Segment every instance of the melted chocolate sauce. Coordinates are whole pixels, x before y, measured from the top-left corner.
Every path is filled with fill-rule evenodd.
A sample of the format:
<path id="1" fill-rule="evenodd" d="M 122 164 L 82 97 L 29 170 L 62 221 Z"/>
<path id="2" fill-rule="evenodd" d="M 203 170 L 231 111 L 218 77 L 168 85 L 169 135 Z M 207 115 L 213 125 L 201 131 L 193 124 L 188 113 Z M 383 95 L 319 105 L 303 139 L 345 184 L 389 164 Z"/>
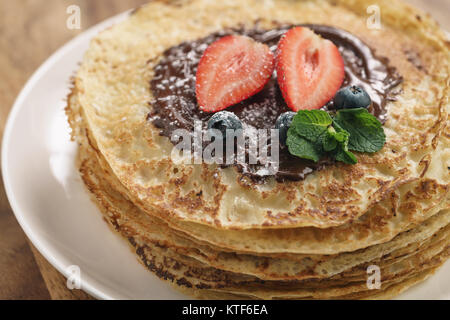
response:
<path id="1" fill-rule="evenodd" d="M 205 127 L 212 114 L 201 111 L 197 104 L 195 90 L 196 72 L 199 61 L 206 48 L 213 42 L 226 35 L 233 34 L 247 35 L 257 41 L 267 44 L 274 52 L 281 36 L 293 26 L 282 26 L 269 30 L 263 30 L 257 27 L 253 29 L 240 29 L 224 30 L 195 41 L 184 42 L 165 51 L 160 62 L 154 67 L 154 76 L 151 82 L 153 113 L 149 114 L 149 120 L 160 129 L 162 135 L 170 138 L 174 130 L 182 128 L 190 131 L 194 131 L 194 120 L 202 121 Z M 387 58 L 376 56 L 370 48 L 355 36 L 343 30 L 323 25 L 306 25 L 324 38 L 331 40 L 339 49 L 345 63 L 345 78 L 343 86 L 356 85 L 365 89 L 371 97 L 373 102 L 369 110 L 373 114 L 382 122 L 386 122 L 386 103 L 393 100 L 396 93 L 392 90 L 403 80 L 394 68 L 389 66 Z M 283 98 L 275 74 L 262 91 L 250 98 L 227 109 L 237 115 L 245 126 L 259 129 L 269 129 L 274 127 L 277 118 L 280 114 L 289 110 Z M 317 164 L 291 155 L 286 148 L 281 148 L 279 154 L 279 171 L 274 175 L 279 180 L 297 180 L 304 179 L 306 175 L 331 163 L 331 160 L 323 160 Z M 258 180 L 262 177 L 258 172 L 258 165 L 235 164 L 240 172 Z M 332 101 L 327 104 L 324 109 L 333 109 Z"/>

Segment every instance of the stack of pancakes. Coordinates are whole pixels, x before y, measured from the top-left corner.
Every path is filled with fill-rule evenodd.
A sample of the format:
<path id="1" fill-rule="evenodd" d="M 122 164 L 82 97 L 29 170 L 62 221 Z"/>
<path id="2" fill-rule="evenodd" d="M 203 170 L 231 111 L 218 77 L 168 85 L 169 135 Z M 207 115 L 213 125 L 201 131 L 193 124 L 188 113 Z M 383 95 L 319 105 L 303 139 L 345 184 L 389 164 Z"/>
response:
<path id="1" fill-rule="evenodd" d="M 431 19 L 398 1 L 257 1 L 193 1 L 154 1 L 136 11 L 125 21 L 103 32 L 93 40 L 76 76 L 66 109 L 74 138 L 79 144 L 79 169 L 84 182 L 106 219 L 117 232 L 127 239 L 145 266 L 158 276 L 191 295 L 200 298 L 247 299 L 345 299 L 390 298 L 428 277 L 445 262 L 450 253 L 450 217 L 448 195 L 449 185 L 450 133 L 448 125 L 449 98 L 449 46 L 442 32 Z M 388 103 L 387 121 L 384 126 L 387 137 L 387 145 L 377 154 L 358 154 L 358 165 L 334 164 L 308 175 L 304 180 L 280 182 L 270 178 L 256 182 L 243 175 L 233 166 L 225 168 L 215 165 L 188 165 L 176 161 L 171 156 L 174 145 L 146 117 L 152 112 L 150 83 L 155 65 L 165 50 L 184 41 L 197 39 L 222 29 L 256 24 L 269 30 L 274 21 L 294 24 L 305 23 L 326 24 L 344 29 L 358 36 L 383 56 L 387 57 L 404 79 L 396 100 Z M 383 28 L 379 31 L 366 29 L 366 8 L 375 2 L 381 8 Z M 377 289 L 367 284 L 378 270 L 381 282 Z"/>

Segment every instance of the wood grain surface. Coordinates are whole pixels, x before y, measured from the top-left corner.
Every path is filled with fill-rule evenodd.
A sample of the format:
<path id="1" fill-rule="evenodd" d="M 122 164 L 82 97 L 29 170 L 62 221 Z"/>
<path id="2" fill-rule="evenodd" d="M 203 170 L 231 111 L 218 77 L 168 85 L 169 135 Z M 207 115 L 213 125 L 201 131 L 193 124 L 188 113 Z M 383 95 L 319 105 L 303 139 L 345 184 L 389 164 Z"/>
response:
<path id="1" fill-rule="evenodd" d="M 7 115 L 16 97 L 27 80 L 32 74 L 48 57 L 52 53 L 69 40 L 91 26 L 111 16 L 144 4 L 147 0 L 0 0 L 0 138 L 2 137 Z M 87 295 L 79 291 L 69 291 L 66 287 L 66 281 L 35 249 L 31 249 L 26 238 L 15 219 L 12 213 L 5 195 L 2 182 L 0 185 L 0 299 L 87 299 Z M 65 26 L 69 15 L 65 12 L 70 5 L 78 5 L 81 10 L 81 30 L 70 30 Z M 33 257 L 33 250 L 36 258 Z"/>
<path id="2" fill-rule="evenodd" d="M 143 4 L 147 0 L 4 0 L 0 0 L 0 138 L 2 137 L 7 115 L 16 97 L 27 80 L 33 72 L 49 55 L 66 42 L 91 26 L 111 16 Z M 92 299 L 88 295 L 80 291 L 71 291 L 66 288 L 66 281 L 37 251 L 28 241 L 16 221 L 11 211 L 1 182 L 0 187 L 0 299 Z M 410 2 L 430 12 L 441 24 L 445 29 L 450 30 L 450 0 L 410 0 Z M 78 5 L 81 9 L 81 30 L 69 30 L 66 26 L 67 15 L 66 10 L 71 5 Z"/>

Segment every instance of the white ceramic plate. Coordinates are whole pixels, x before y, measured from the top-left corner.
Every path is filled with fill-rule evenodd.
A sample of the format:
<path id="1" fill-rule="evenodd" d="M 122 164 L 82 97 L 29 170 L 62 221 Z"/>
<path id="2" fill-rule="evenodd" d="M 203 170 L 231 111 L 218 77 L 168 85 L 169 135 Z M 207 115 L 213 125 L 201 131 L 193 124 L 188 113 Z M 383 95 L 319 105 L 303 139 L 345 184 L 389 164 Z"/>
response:
<path id="1" fill-rule="evenodd" d="M 43 256 L 56 268 L 67 277 L 71 274 L 71 265 L 80 267 L 82 289 L 98 299 L 182 299 L 187 298 L 160 280 L 141 265 L 124 240 L 112 232 L 103 220 L 99 211 L 90 200 L 76 169 L 74 163 L 77 145 L 69 140 L 69 129 L 64 112 L 65 98 L 69 92 L 70 80 L 89 45 L 90 39 L 108 26 L 125 18 L 127 12 L 106 21 L 90 29 L 67 44 L 47 60 L 31 78 L 19 96 L 12 110 L 6 128 L 3 143 L 2 168 L 4 181 L 8 197 L 17 219 L 27 235 Z M 450 262 L 433 277 L 422 284 L 413 288 L 399 298 L 405 299 L 450 299 Z"/>

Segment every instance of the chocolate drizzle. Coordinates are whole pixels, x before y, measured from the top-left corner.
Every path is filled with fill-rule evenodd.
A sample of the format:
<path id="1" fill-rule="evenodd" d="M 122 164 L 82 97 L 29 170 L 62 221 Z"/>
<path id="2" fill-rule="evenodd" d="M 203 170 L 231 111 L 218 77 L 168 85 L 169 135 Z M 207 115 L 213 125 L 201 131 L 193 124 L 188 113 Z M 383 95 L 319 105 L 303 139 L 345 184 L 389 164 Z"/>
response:
<path id="1" fill-rule="evenodd" d="M 253 29 L 240 28 L 220 31 L 198 40 L 189 42 L 184 42 L 165 51 L 160 61 L 154 68 L 154 76 L 151 82 L 151 88 L 154 99 L 151 103 L 153 111 L 148 118 L 154 125 L 160 129 L 162 135 L 170 138 L 174 130 L 182 128 L 190 131 L 194 131 L 194 120 L 202 121 L 205 127 L 212 114 L 206 113 L 199 109 L 196 101 L 195 88 L 195 77 L 199 61 L 206 47 L 219 38 L 229 34 L 243 34 L 268 45 L 274 52 L 281 36 L 292 27 L 286 25 L 270 30 L 264 30 L 257 27 Z M 382 122 L 386 122 L 386 103 L 396 98 L 393 89 L 403 80 L 394 68 L 389 66 L 387 58 L 376 56 L 370 48 L 355 36 L 343 30 L 323 25 L 305 25 L 323 37 L 332 41 L 337 45 L 345 63 L 345 80 L 343 86 L 356 85 L 363 87 L 371 96 L 373 103 L 369 110 L 373 114 Z M 258 129 L 268 129 L 273 128 L 277 118 L 281 113 L 289 111 L 277 83 L 275 73 L 271 80 L 261 92 L 226 110 L 236 114 L 246 126 Z M 275 176 L 278 180 L 297 180 L 304 179 L 307 174 L 320 169 L 332 162 L 327 159 L 317 164 L 291 156 L 285 147 L 280 149 L 280 169 Z M 235 164 L 241 172 L 257 180 L 262 177 L 257 173 L 258 166 Z M 331 102 L 324 108 L 333 109 L 333 103 Z"/>

